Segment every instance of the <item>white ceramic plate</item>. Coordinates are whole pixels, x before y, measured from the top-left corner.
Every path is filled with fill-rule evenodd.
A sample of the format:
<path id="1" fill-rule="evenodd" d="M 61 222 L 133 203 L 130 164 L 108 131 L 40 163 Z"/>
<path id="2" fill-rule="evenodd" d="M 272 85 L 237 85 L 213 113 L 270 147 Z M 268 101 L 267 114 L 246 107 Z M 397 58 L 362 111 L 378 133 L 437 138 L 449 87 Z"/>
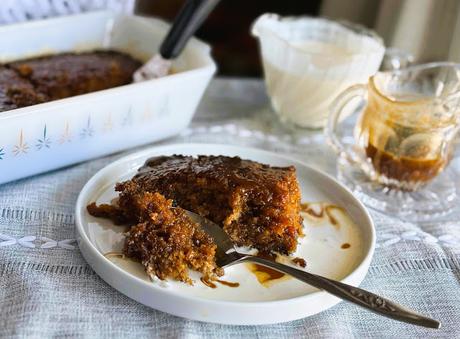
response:
<path id="1" fill-rule="evenodd" d="M 232 146 L 203 144 L 181 144 L 156 147 L 124 157 L 102 169 L 91 178 L 81 191 L 76 205 L 76 224 L 78 241 L 82 254 L 95 271 L 108 283 L 120 292 L 141 303 L 161 311 L 194 320 L 227 324 L 249 325 L 285 322 L 313 315 L 335 305 L 340 300 L 323 291 L 319 291 L 294 279 L 286 277 L 261 285 L 246 263 L 227 268 L 223 280 L 240 283 L 238 288 L 228 287 L 220 284 L 214 289 L 205 286 L 193 271 L 191 275 L 195 282 L 193 286 L 174 281 L 150 281 L 139 264 L 132 261 L 105 257 L 106 253 L 120 250 L 123 243 L 123 227 L 112 225 L 110 221 L 92 217 L 86 211 L 87 204 L 94 201 L 98 203 L 108 202 L 117 196 L 113 189 L 115 183 L 132 177 L 145 160 L 152 156 L 177 154 L 190 155 L 222 155 L 235 156 L 277 166 L 295 165 L 302 192 L 302 202 L 326 202 L 343 207 L 347 214 L 335 209 L 331 213 L 340 226 L 331 224 L 329 217 L 319 218 L 306 216 L 304 224 L 305 237 L 300 240 L 296 255 L 304 258 L 307 262 L 306 270 L 354 285 L 359 285 L 367 272 L 374 251 L 375 235 L 373 223 L 364 206 L 345 188 L 331 177 L 300 162 L 272 153 L 255 149 Z M 312 210 L 319 212 L 319 204 L 312 204 Z M 341 248 L 344 243 L 351 244 L 348 249 Z"/>

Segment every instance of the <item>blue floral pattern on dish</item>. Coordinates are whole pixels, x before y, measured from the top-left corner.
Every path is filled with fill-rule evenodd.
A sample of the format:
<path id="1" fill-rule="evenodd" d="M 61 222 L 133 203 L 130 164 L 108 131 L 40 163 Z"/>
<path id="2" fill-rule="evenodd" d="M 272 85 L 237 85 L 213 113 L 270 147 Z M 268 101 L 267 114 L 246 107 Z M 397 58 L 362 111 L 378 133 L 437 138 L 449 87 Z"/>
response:
<path id="1" fill-rule="evenodd" d="M 132 112 L 132 107 L 129 107 L 128 111 L 124 117 L 122 121 L 122 126 L 126 126 L 131 125 L 133 121 Z"/>
<path id="2" fill-rule="evenodd" d="M 52 143 L 50 138 L 47 135 L 47 127 L 45 124 L 42 137 L 39 139 L 38 140 L 36 146 L 37 150 L 40 150 L 46 148 L 50 148 Z"/>
<path id="3" fill-rule="evenodd" d="M 94 130 L 91 125 L 91 118 L 92 117 L 88 116 L 86 127 L 83 128 L 80 133 L 80 137 L 83 139 L 91 137 L 94 135 Z"/>

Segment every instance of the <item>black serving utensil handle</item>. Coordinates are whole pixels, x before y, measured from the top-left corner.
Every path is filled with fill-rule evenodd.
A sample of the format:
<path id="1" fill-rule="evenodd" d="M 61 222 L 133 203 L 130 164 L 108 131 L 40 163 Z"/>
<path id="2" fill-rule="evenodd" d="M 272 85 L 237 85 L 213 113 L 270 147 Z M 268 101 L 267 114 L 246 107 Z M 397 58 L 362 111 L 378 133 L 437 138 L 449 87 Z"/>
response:
<path id="1" fill-rule="evenodd" d="M 181 53 L 186 44 L 217 4 L 221 0 L 187 0 L 186 2 L 174 20 L 172 26 L 165 39 L 160 46 L 160 54 L 165 60 L 173 59 Z"/>

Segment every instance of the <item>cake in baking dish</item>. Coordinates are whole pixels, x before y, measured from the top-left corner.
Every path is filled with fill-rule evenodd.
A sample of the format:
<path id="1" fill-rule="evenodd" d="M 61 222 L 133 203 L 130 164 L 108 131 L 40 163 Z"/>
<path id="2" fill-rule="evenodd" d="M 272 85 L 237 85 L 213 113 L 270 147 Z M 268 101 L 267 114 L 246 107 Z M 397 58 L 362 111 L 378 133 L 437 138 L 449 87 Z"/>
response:
<path id="1" fill-rule="evenodd" d="M 37 93 L 31 83 L 27 80 L 18 75 L 15 71 L 0 65 L 0 112 L 31 105 L 47 101 L 48 97 L 40 93 Z"/>
<path id="2" fill-rule="evenodd" d="M 88 93 L 131 83 L 134 71 L 141 66 L 141 62 L 124 53 L 113 51 L 94 51 L 82 53 L 65 53 L 34 58 L 13 62 L 0 66 L 0 111 L 29 106 L 40 103 Z"/>

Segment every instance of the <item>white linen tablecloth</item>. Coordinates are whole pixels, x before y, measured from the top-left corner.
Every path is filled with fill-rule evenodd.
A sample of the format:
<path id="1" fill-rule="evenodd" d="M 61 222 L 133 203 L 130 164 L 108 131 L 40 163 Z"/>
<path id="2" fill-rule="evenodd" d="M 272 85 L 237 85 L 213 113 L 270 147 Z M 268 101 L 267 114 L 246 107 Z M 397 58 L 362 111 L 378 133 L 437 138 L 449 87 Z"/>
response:
<path id="1" fill-rule="evenodd" d="M 370 269 L 361 286 L 440 320 L 444 324 L 440 330 L 425 329 L 383 318 L 344 302 L 323 313 L 302 320 L 267 326 L 227 326 L 195 322 L 175 317 L 146 307 L 117 292 L 98 277 L 83 259 L 75 242 L 74 207 L 79 192 L 88 179 L 99 169 L 127 153 L 125 152 L 0 186 L 0 337 L 104 337 L 228 338 L 298 338 L 303 337 L 326 338 L 371 338 L 394 337 L 404 338 L 427 337 L 460 338 L 460 219 L 457 213 L 442 222 L 419 224 L 403 222 L 372 211 L 377 230 L 377 248 Z M 191 126 L 180 135 L 161 143 L 190 142 L 207 142 L 246 145 L 288 154 L 333 174 L 335 170 L 335 155 L 326 145 L 321 132 L 311 132 L 288 134 L 268 109 L 268 103 L 261 80 L 217 79 L 212 82 Z"/>

